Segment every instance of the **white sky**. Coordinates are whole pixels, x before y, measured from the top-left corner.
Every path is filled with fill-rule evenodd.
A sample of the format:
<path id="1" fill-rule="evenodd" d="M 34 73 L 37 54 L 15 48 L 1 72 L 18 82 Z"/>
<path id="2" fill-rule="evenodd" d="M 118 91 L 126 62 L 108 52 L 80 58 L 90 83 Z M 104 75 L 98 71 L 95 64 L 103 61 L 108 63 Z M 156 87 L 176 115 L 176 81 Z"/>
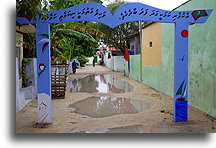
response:
<path id="1" fill-rule="evenodd" d="M 171 10 L 177 7 L 188 0 L 127 0 L 125 1 L 134 2 L 138 2 L 152 6 L 158 8 L 166 10 Z M 104 1 L 103 5 L 106 5 L 110 2 L 108 1 L 112 1 L 111 2 L 115 0 L 103 0 Z"/>

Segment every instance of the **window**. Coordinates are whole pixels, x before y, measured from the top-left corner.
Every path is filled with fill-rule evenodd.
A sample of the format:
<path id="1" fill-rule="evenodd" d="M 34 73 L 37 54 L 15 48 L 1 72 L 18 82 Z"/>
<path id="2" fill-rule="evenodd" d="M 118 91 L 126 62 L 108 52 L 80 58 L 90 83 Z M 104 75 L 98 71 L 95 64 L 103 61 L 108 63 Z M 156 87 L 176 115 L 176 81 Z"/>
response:
<path id="1" fill-rule="evenodd" d="M 152 42 L 149 42 L 149 47 L 152 47 Z"/>

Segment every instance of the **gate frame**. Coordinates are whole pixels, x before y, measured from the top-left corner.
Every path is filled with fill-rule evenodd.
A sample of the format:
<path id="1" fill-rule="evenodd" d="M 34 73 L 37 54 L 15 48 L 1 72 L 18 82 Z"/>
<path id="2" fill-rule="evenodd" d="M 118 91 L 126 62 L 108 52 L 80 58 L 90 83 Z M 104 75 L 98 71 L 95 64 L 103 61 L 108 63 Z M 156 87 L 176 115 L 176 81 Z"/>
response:
<path id="1" fill-rule="evenodd" d="M 169 11 L 163 10 L 150 6 L 140 3 L 127 3 L 121 6 L 115 11 L 114 15 L 104 6 L 98 3 L 93 3 L 91 2 L 78 5 L 68 8 L 60 10 L 52 11 L 40 11 L 41 14 L 46 14 L 46 19 L 42 16 L 36 16 L 36 19 L 33 19 L 33 17 L 29 16 L 27 11 L 23 14 L 19 13 L 19 11 L 16 11 L 16 21 L 21 24 L 36 24 L 36 40 L 37 62 L 37 67 L 38 77 L 37 81 L 38 93 L 38 123 L 52 123 L 52 110 L 51 79 L 51 75 L 50 42 L 50 23 L 61 23 L 79 21 L 93 21 L 104 24 L 112 28 L 117 26 L 126 22 L 135 21 L 147 21 L 167 23 L 175 23 L 174 60 L 174 122 L 187 121 L 188 119 L 188 28 L 189 24 L 194 23 L 202 23 L 206 22 L 212 11 L 212 9 L 206 10 L 182 11 Z"/>

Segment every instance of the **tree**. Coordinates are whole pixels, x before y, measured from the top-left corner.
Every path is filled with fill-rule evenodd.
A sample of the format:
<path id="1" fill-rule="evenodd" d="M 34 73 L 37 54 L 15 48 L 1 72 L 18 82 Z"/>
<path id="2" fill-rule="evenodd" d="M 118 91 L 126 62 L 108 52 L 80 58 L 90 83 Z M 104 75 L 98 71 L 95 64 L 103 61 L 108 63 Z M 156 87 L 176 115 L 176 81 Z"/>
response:
<path id="1" fill-rule="evenodd" d="M 103 38 L 103 42 L 108 45 L 114 46 L 118 49 L 120 49 L 124 54 L 124 47 L 127 46 L 128 48 L 128 44 L 129 42 L 125 37 L 129 35 L 135 34 L 139 32 L 139 26 L 138 22 L 129 22 L 122 24 L 114 28 L 111 28 L 103 24 L 97 23 L 92 23 L 91 26 L 94 27 L 99 30 L 105 34 L 105 37 Z M 122 5 L 128 2 L 124 1 L 116 0 L 111 3 L 112 4 L 107 5 L 107 7 L 113 15 L 117 8 L 118 8 Z M 141 26 L 142 25 L 143 26 L 148 22 L 142 22 Z"/>
<path id="2" fill-rule="evenodd" d="M 24 34 L 23 37 L 23 42 L 24 40 L 23 45 L 23 51 L 24 49 L 23 56 L 26 58 L 35 58 L 36 56 L 36 39 L 35 34 Z"/>
<path id="3" fill-rule="evenodd" d="M 17 13 L 22 14 L 26 13 L 27 15 L 27 19 L 35 18 L 36 15 L 39 15 L 38 10 L 40 9 L 41 5 L 41 0 L 32 0 L 34 1 L 26 0 L 16 0 L 16 10 L 20 11 Z M 24 34 L 23 41 L 24 41 L 23 43 L 25 52 L 24 53 L 24 57 L 28 57 L 30 58 L 35 57 L 35 46 L 36 48 L 35 41 L 35 35 L 31 34 Z M 16 21 L 16 26 L 22 26 L 22 24 L 20 24 L 17 22 Z"/>
<path id="4" fill-rule="evenodd" d="M 89 34 L 81 33 L 81 32 L 69 29 L 61 28 L 57 28 L 56 33 L 57 31 L 56 40 L 56 53 L 59 57 L 59 60 L 63 60 L 63 61 L 70 58 L 71 59 L 77 56 L 81 56 L 82 55 L 87 56 L 91 56 L 95 54 L 95 49 L 98 45 L 97 41 L 90 35 Z"/>
<path id="5" fill-rule="evenodd" d="M 97 46 L 97 41 L 93 38 L 98 37 L 103 37 L 103 33 L 97 30 L 86 25 L 86 22 L 70 22 L 72 23 L 51 24 L 51 50 L 52 54 L 55 54 L 59 56 L 59 60 L 64 60 L 78 56 L 82 55 L 90 56 L 94 54 L 94 50 Z M 35 18 L 36 15 L 41 15 L 38 10 L 46 11 L 50 11 L 63 9 L 87 2 L 94 2 L 103 3 L 99 0 L 32 0 L 34 1 L 26 0 L 17 0 L 17 10 L 19 10 L 19 13 L 27 13 L 29 18 Z M 35 35 L 29 34 L 24 35 L 24 47 L 26 51 L 25 53 L 26 57 L 35 57 L 35 47 L 36 49 L 35 40 Z M 47 16 L 42 14 L 44 18 Z"/>
<path id="6" fill-rule="evenodd" d="M 51 45 L 53 50 L 52 52 L 54 57 L 58 55 L 58 60 L 62 60 L 71 59 L 77 56 L 85 55 L 86 56 L 91 56 L 96 53 L 95 52 L 95 48 L 99 45 L 97 45 L 97 41 L 93 38 L 98 37 L 103 37 L 104 35 L 103 33 L 93 28 L 88 26 L 86 22 L 73 22 L 69 23 L 51 24 Z M 49 9 L 51 10 L 55 10 L 64 9 L 76 5 L 87 2 L 91 2 L 90 1 L 84 0 L 80 0 L 76 1 L 72 0 L 51 0 L 50 3 Z M 94 2 L 98 2 L 103 3 L 99 0 L 93 0 Z"/>
<path id="7" fill-rule="evenodd" d="M 19 10 L 19 13 L 23 14 L 27 12 L 27 13 L 29 17 L 34 17 L 34 19 L 36 15 L 39 15 L 38 10 L 40 10 L 41 4 L 41 0 L 31 0 L 33 1 L 29 0 L 16 0 L 16 9 Z"/>

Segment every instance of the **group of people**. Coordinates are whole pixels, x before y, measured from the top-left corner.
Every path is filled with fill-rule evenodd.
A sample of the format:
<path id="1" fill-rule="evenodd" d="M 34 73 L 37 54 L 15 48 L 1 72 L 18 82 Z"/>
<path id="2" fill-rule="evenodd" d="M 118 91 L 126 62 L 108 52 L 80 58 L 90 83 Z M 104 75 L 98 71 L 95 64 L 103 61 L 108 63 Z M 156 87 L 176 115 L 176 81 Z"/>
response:
<path id="1" fill-rule="evenodd" d="M 78 69 L 78 64 L 75 59 L 74 59 L 72 63 L 72 70 L 75 75 L 76 72 L 77 67 Z M 97 56 L 94 56 L 93 61 L 93 67 L 95 67 L 95 63 L 97 63 Z"/>
<path id="2" fill-rule="evenodd" d="M 75 59 L 74 59 L 72 63 L 72 70 L 75 75 L 76 72 L 77 67 L 78 69 L 78 64 Z M 104 54 L 103 53 L 98 56 L 101 58 L 99 62 L 100 65 L 102 65 L 104 61 Z M 93 62 L 93 67 L 95 67 L 95 63 L 96 64 L 98 60 L 97 61 L 97 56 L 96 54 L 93 58 L 92 64 Z"/>

